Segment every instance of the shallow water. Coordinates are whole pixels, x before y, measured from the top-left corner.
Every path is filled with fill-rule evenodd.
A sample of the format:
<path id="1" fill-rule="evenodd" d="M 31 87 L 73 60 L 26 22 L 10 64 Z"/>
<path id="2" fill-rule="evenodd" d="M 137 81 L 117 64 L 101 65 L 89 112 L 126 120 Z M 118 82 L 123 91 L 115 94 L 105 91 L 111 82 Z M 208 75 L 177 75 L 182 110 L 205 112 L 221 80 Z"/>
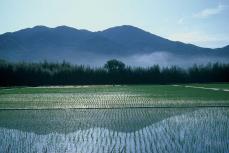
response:
<path id="1" fill-rule="evenodd" d="M 128 109 L 77 109 L 55 110 L 0 110 L 0 136 L 1 140 L 0 147 L 0 152 L 21 152 L 25 153 L 38 152 L 54 152 L 60 153 L 67 152 L 88 153 L 92 152 L 101 153 L 119 152 L 134 153 L 169 152 L 172 153 L 187 152 L 213 152 L 211 153 L 219 152 L 223 153 L 229 152 L 229 108 L 203 108 L 199 109 L 187 108 L 130 108 Z"/>

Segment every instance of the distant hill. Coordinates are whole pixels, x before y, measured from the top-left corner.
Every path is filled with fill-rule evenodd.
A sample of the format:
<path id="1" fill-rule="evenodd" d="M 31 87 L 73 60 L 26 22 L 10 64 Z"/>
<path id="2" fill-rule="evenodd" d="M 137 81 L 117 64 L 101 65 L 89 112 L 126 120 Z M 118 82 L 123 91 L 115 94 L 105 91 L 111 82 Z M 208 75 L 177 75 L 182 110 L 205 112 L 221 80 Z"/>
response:
<path id="1" fill-rule="evenodd" d="M 192 63 L 191 61 L 202 62 L 200 63 L 213 61 L 226 62 L 229 58 L 229 45 L 223 48 L 213 49 L 199 47 L 191 44 L 187 44 L 180 42 L 172 41 L 150 33 L 136 27 L 125 25 L 123 26 L 119 26 L 107 29 L 103 31 L 93 32 L 86 30 L 81 30 L 65 26 L 60 26 L 55 28 L 51 28 L 43 26 L 38 26 L 0 35 L 0 58 L 3 59 L 13 61 L 34 61 L 34 62 L 46 60 L 51 61 L 60 61 L 64 60 L 78 64 L 101 65 L 106 60 L 112 58 L 117 58 L 125 61 L 129 64 L 137 65 L 138 64 L 148 65 L 163 62 L 169 64 L 176 64 L 178 60 L 178 65 L 187 62 L 186 59 Z M 148 58 L 145 61 L 144 58 Z"/>

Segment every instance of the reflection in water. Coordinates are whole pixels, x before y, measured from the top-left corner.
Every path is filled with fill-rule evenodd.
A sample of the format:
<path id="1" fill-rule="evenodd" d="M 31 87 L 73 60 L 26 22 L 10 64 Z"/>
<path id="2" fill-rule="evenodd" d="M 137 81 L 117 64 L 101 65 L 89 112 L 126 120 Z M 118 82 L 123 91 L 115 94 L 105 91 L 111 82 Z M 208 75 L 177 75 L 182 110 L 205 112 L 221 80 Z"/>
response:
<path id="1" fill-rule="evenodd" d="M 229 108 L 205 108 L 196 110 L 190 109 L 144 109 L 140 109 L 112 109 L 96 110 L 92 109 L 88 110 L 40 110 L 36 111 L 32 110 L 16 111 L 1 111 L 0 114 L 0 135 L 2 142 L 0 145 L 0 152 L 57 152 L 61 153 L 66 152 L 73 152 L 86 153 L 95 152 L 99 153 L 116 152 L 141 153 L 162 152 L 229 152 L 229 118 L 228 116 Z"/>
<path id="2" fill-rule="evenodd" d="M 132 132 L 138 130 L 169 117 L 189 112 L 190 111 L 194 111 L 194 109 L 189 109 L 157 108 L 130 108 L 128 109 L 62 109 L 40 110 L 0 110 L 0 126 L 5 128 L 16 129 L 27 132 L 33 132 L 39 134 L 47 134 L 52 132 L 65 133 L 75 132 L 76 131 L 82 129 L 82 130 L 97 127 L 105 128 L 110 129 L 114 131 L 121 132 Z"/>

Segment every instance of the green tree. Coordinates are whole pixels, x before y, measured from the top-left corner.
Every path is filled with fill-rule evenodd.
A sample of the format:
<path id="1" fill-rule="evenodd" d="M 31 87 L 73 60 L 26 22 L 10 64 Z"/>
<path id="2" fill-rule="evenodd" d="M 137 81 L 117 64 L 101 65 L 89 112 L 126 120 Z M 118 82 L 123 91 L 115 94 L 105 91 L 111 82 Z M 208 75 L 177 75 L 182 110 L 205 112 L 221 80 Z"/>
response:
<path id="1" fill-rule="evenodd" d="M 125 68 L 125 64 L 122 62 L 115 59 L 114 59 L 107 61 L 105 65 L 104 66 L 105 69 L 109 72 L 120 72 L 124 70 Z"/>

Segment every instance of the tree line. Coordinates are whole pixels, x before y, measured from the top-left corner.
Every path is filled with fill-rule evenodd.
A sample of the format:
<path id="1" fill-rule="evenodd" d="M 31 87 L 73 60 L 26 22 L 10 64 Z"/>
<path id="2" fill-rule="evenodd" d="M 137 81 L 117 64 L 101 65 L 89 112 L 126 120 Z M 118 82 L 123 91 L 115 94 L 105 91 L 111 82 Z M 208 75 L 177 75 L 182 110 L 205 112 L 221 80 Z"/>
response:
<path id="1" fill-rule="evenodd" d="M 80 65 L 73 65 L 69 63 L 65 62 L 59 63 L 50 63 L 46 61 L 39 63 L 28 63 L 24 62 L 14 63 L 0 60 L 0 73 L 1 77 L 0 86 L 30 86 L 53 85 L 70 85 L 113 84 L 164 84 L 187 83 L 198 83 L 221 82 L 229 82 L 229 64 L 216 63 L 204 65 L 194 65 L 188 68 L 181 68 L 177 66 L 163 67 L 158 66 L 160 65 L 154 65 L 150 67 L 135 67 L 127 66 L 122 62 L 114 59 L 107 62 L 103 67 L 93 68 L 88 66 Z"/>

